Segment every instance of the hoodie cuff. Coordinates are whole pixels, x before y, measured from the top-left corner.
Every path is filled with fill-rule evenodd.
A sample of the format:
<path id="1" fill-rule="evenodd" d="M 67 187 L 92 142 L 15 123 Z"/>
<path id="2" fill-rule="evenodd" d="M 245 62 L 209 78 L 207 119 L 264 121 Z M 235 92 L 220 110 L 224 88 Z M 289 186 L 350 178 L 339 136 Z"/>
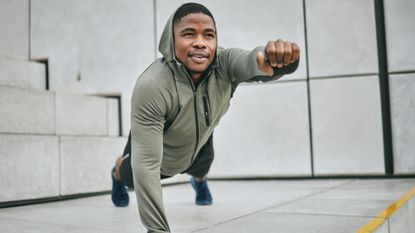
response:
<path id="1" fill-rule="evenodd" d="M 274 75 L 272 76 L 278 76 L 290 74 L 294 72 L 295 72 L 299 65 L 299 60 L 297 60 L 297 61 L 281 68 L 276 67 L 274 69 L 273 67 Z"/>

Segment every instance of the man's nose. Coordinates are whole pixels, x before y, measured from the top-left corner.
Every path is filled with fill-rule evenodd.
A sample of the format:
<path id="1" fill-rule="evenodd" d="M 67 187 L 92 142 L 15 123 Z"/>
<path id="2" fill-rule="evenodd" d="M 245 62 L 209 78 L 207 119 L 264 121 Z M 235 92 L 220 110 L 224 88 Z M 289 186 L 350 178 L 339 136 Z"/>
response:
<path id="1" fill-rule="evenodd" d="M 206 43 L 203 39 L 203 37 L 197 37 L 195 41 L 193 43 L 193 47 L 201 49 L 207 48 L 205 47 L 207 46 Z"/>

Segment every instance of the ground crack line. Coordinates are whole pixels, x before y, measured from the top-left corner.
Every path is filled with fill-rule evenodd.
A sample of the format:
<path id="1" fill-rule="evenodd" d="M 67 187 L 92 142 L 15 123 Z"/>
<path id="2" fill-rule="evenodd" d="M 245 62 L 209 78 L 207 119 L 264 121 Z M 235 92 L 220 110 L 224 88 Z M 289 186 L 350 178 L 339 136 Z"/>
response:
<path id="1" fill-rule="evenodd" d="M 192 233 L 196 233 L 210 228 L 213 227 L 221 225 L 241 219 L 264 211 L 271 209 L 280 207 L 306 198 L 323 193 L 328 191 L 333 190 L 341 186 L 349 184 L 356 181 L 355 179 L 342 183 L 338 184 L 323 190 L 303 196 L 298 198 L 281 203 L 257 210 L 250 213 L 246 214 L 233 218 L 213 224 L 209 226 L 204 227 L 194 230 L 188 232 Z"/>

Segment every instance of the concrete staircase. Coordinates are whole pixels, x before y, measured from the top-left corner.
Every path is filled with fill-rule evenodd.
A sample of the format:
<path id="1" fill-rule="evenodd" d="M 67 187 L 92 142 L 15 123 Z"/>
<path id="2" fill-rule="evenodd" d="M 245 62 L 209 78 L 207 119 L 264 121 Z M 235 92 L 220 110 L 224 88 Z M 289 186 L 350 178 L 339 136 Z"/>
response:
<path id="1" fill-rule="evenodd" d="M 119 104 L 118 100 L 111 98 L 57 92 L 46 90 L 46 69 L 45 64 L 24 60 L 13 59 L 0 56 L 0 186 L 2 190 L 0 194 L 0 205 L 9 203 L 42 198 L 53 198 L 62 196 L 107 191 L 111 188 L 110 171 L 116 155 L 121 154 L 126 141 L 126 137 L 120 137 L 119 110 Z"/>

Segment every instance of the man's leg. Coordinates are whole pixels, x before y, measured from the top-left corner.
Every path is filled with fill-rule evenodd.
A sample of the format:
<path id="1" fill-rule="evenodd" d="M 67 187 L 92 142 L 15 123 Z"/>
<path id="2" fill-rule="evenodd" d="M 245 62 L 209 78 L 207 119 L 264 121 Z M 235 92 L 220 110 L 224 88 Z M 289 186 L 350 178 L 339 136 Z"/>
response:
<path id="1" fill-rule="evenodd" d="M 129 202 L 129 196 L 127 190 L 125 186 L 132 187 L 132 175 L 130 158 L 131 146 L 131 132 L 130 134 L 127 143 L 125 147 L 123 155 L 117 157 L 115 162 L 115 166 L 112 170 L 111 174 L 112 180 L 112 192 L 111 197 L 114 205 L 118 207 L 123 207 L 128 206 Z M 130 176 L 127 175 L 130 174 Z"/>
<path id="2" fill-rule="evenodd" d="M 185 172 L 192 175 L 191 183 L 196 192 L 196 198 L 195 203 L 198 205 L 212 205 L 212 197 L 209 190 L 207 183 L 206 176 L 208 174 L 209 170 L 214 158 L 213 139 L 213 133 L 209 138 L 205 145 L 202 147 L 197 156 L 191 167 Z"/>

